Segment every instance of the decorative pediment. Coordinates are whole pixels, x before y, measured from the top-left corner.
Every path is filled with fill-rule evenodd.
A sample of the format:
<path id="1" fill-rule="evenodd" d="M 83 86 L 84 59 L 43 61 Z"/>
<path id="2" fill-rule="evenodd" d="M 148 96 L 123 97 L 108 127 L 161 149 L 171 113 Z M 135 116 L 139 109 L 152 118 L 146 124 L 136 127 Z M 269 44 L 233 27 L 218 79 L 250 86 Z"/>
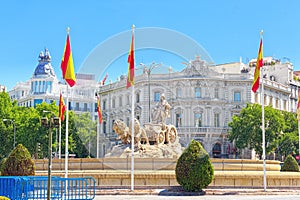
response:
<path id="1" fill-rule="evenodd" d="M 195 76 L 206 77 L 212 74 L 212 73 L 215 74 L 216 72 L 211 69 L 210 69 L 208 64 L 205 60 L 201 60 L 200 57 L 201 56 L 196 56 L 196 59 L 187 63 L 182 63 L 185 64 L 187 67 L 182 71 L 188 76 Z"/>

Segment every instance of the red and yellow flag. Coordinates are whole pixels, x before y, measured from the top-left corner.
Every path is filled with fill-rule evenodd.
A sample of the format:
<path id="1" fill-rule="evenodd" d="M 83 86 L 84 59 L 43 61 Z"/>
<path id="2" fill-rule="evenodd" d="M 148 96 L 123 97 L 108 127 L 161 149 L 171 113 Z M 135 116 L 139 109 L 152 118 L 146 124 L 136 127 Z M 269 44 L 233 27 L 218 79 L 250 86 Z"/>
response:
<path id="1" fill-rule="evenodd" d="M 101 85 L 104 85 L 106 80 L 108 76 L 108 73 L 107 73 L 101 82 Z"/>
<path id="2" fill-rule="evenodd" d="M 133 25 L 132 32 L 132 39 L 130 47 L 130 49 L 128 57 L 128 69 L 127 84 L 127 88 L 128 88 L 134 85 L 134 27 Z"/>
<path id="3" fill-rule="evenodd" d="M 71 48 L 70 42 L 70 38 L 68 33 L 66 43 L 64 50 L 64 53 L 62 59 L 61 66 L 63 77 L 67 83 L 68 83 L 70 87 L 74 86 L 76 82 L 76 79 L 74 71 L 74 67 Z"/>
<path id="4" fill-rule="evenodd" d="M 61 121 L 64 121 L 64 115 L 66 108 L 65 103 L 64 105 L 64 101 L 61 92 L 60 94 L 59 109 L 59 119 L 60 117 Z"/>
<path id="5" fill-rule="evenodd" d="M 102 113 L 101 108 L 100 97 L 97 96 L 97 109 L 99 121 L 100 124 L 102 124 Z"/>
<path id="6" fill-rule="evenodd" d="M 256 66 L 255 70 L 253 83 L 252 86 L 252 90 L 255 94 L 258 88 L 259 88 L 260 76 L 260 69 L 263 65 L 263 51 L 262 38 L 260 41 L 260 45 L 257 59 Z"/>

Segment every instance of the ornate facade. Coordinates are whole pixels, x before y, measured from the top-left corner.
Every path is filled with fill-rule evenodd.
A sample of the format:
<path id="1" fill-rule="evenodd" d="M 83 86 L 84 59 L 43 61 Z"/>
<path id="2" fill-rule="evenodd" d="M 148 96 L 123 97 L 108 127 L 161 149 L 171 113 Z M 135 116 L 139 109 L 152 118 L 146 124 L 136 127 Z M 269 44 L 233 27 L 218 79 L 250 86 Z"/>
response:
<path id="1" fill-rule="evenodd" d="M 192 138 L 200 141 L 208 153 L 213 157 L 235 157 L 235 146 L 228 141 L 228 122 L 230 122 L 233 115 L 237 115 L 244 106 L 248 103 L 261 103 L 260 91 L 255 94 L 251 91 L 255 66 L 254 61 L 250 61 L 247 65 L 241 62 L 210 66 L 198 57 L 196 59 L 186 64 L 186 66 L 181 72 L 174 72 L 170 68 L 168 73 L 147 74 L 147 68 L 145 68 L 144 73 L 135 77 L 134 94 L 135 117 L 139 119 L 142 125 L 151 121 L 151 114 L 152 110 L 159 100 L 161 95 L 165 94 L 167 101 L 171 104 L 170 118 L 167 119 L 167 123 L 174 124 L 177 128 L 180 138 L 181 145 L 186 146 Z M 288 111 L 295 112 L 298 86 L 299 84 L 294 81 L 293 76 L 293 66 L 289 63 L 282 63 L 267 56 L 264 60 L 265 64 L 263 73 L 264 79 L 264 98 L 265 105 L 271 104 L 274 108 Z M 131 109 L 131 89 L 126 89 L 126 77 L 122 76 L 119 81 L 100 87 L 98 94 L 101 100 L 101 106 L 103 111 L 104 121 L 101 131 L 102 135 L 110 138 L 114 138 L 112 127 L 114 120 L 121 119 L 129 125 Z M 250 152 L 242 152 L 242 157 L 247 158 L 253 157 Z"/>
<path id="2" fill-rule="evenodd" d="M 63 82 L 59 81 L 55 73 L 51 64 L 51 57 L 49 52 L 46 48 L 45 51 L 40 53 L 38 58 L 38 64 L 34 71 L 32 77 L 27 81 L 22 83 L 18 83 L 12 90 L 8 92 L 12 100 L 17 100 L 19 106 L 34 107 L 38 104 L 45 102 L 50 103 L 55 101 L 58 106 L 59 101 L 60 93 L 62 93 L 65 99 L 67 95 L 67 85 Z M 94 75 L 82 74 L 76 74 L 77 81 L 75 86 L 68 89 L 69 109 L 75 111 L 76 113 L 87 112 L 91 112 L 93 117 L 95 114 L 95 108 L 96 100 L 95 93 L 100 85 L 94 80 Z"/>

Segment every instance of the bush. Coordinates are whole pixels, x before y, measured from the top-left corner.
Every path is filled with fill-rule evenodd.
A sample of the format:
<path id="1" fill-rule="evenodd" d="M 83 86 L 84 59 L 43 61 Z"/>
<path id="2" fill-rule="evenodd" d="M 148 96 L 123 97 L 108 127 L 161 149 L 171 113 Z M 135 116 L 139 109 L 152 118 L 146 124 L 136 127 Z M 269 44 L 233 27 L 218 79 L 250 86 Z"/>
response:
<path id="1" fill-rule="evenodd" d="M 299 167 L 297 162 L 295 158 L 293 156 L 289 155 L 288 155 L 285 160 L 282 166 L 281 171 L 288 171 L 297 172 L 299 171 Z"/>
<path id="2" fill-rule="evenodd" d="M 184 151 L 177 161 L 175 172 L 177 181 L 182 187 L 186 191 L 193 192 L 197 192 L 202 191 L 202 189 L 207 187 L 212 181 L 214 177 L 214 169 L 208 154 L 202 146 L 198 141 L 192 140 L 188 147 Z"/>
<path id="3" fill-rule="evenodd" d="M 9 156 L 5 162 L 3 167 L 1 173 L 4 176 L 22 176 L 35 175 L 35 164 L 29 152 L 26 147 L 25 148 L 22 144 L 18 144 L 16 148 L 11 152 Z"/>

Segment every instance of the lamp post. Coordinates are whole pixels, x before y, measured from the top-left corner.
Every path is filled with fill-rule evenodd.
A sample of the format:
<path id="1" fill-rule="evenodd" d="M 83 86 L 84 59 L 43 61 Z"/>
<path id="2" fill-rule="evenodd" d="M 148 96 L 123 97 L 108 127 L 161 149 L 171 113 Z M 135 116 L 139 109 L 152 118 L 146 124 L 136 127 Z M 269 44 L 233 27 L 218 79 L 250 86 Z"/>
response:
<path id="1" fill-rule="evenodd" d="M 48 154 L 48 174 L 47 191 L 47 200 L 50 200 L 51 198 L 51 177 L 52 159 L 52 128 L 54 128 L 58 127 L 60 122 L 59 117 L 56 117 L 53 112 L 44 110 L 43 112 L 46 113 L 50 112 L 51 114 L 52 112 L 52 116 L 49 121 L 47 117 L 45 117 L 41 118 L 41 125 L 44 127 L 49 128 L 49 137 Z"/>
<path id="2" fill-rule="evenodd" d="M 16 140 L 16 126 L 14 121 L 10 119 L 3 119 L 4 123 L 5 121 L 9 121 L 13 124 L 14 128 L 14 139 L 13 148 L 15 148 Z"/>
<path id="3" fill-rule="evenodd" d="M 141 66 L 145 67 L 143 68 L 143 72 L 147 74 L 148 78 L 148 107 L 149 117 L 148 115 L 149 119 L 148 120 L 150 124 L 150 109 L 151 105 L 150 104 L 151 100 L 150 102 L 150 77 L 152 70 L 162 65 L 161 64 L 161 63 L 158 64 L 154 62 L 153 62 L 148 66 L 142 63 L 140 63 L 140 67 Z"/>

